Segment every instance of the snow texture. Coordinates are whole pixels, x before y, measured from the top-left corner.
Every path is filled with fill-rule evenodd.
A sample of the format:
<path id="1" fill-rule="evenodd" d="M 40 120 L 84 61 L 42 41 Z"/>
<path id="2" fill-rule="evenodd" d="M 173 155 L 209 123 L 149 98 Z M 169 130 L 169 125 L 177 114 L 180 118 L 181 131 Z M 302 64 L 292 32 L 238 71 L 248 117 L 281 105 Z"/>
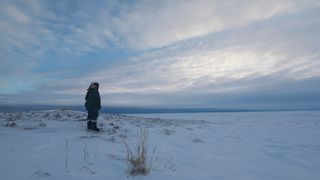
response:
<path id="1" fill-rule="evenodd" d="M 316 180 L 320 179 L 320 112 L 261 112 L 239 113 L 193 113 L 171 114 L 140 114 L 136 115 L 100 114 L 98 124 L 102 131 L 97 133 L 86 130 L 86 113 L 78 111 L 64 110 L 52 110 L 50 111 L 39 111 L 8 113 L 0 113 L 0 159 L 0 169 L 1 179 L 19 180 L 24 179 L 69 179 L 73 180 L 90 179 L 117 179 L 190 180 L 209 180 L 213 179 L 226 180 L 246 180 L 250 179 L 269 180 Z M 138 176 L 130 177 L 126 172 L 128 165 L 126 159 L 127 153 L 124 141 L 133 146 L 137 140 L 137 133 L 141 127 L 149 129 L 149 156 L 156 148 L 150 174 L 146 176 Z"/>

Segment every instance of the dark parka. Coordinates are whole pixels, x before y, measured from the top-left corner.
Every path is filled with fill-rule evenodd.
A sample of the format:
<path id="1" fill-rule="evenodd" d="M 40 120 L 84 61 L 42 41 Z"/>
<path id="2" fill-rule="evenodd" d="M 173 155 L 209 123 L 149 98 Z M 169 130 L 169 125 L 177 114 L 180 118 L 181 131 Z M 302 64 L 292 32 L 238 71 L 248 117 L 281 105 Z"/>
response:
<path id="1" fill-rule="evenodd" d="M 88 111 L 97 111 L 101 109 L 101 102 L 100 95 L 98 89 L 94 88 L 89 88 L 85 98 L 86 102 L 85 101 L 85 106 Z"/>

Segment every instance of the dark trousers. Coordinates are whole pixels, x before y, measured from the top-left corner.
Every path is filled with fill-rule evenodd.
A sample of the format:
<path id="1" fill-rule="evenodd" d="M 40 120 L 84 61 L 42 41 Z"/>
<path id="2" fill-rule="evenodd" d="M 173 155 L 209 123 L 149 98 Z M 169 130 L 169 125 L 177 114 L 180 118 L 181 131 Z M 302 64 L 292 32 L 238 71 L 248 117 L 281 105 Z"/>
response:
<path id="1" fill-rule="evenodd" d="M 97 117 L 98 119 L 99 114 L 98 110 L 88 110 L 88 114 L 87 119 L 90 120 L 92 121 L 90 122 L 97 122 Z"/>

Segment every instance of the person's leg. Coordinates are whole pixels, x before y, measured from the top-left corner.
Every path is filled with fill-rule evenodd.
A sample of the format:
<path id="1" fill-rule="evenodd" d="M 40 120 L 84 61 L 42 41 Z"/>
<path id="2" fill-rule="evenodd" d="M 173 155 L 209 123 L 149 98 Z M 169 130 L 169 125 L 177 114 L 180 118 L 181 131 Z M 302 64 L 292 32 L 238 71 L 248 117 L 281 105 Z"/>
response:
<path id="1" fill-rule="evenodd" d="M 94 113 L 92 111 L 88 110 L 87 123 L 87 127 L 88 129 L 92 129 L 92 120 L 94 117 Z"/>
<path id="2" fill-rule="evenodd" d="M 92 114 L 91 125 L 91 129 L 97 131 L 101 130 L 98 128 L 97 127 L 97 119 L 99 114 L 98 109 L 96 112 L 95 110 Z"/>

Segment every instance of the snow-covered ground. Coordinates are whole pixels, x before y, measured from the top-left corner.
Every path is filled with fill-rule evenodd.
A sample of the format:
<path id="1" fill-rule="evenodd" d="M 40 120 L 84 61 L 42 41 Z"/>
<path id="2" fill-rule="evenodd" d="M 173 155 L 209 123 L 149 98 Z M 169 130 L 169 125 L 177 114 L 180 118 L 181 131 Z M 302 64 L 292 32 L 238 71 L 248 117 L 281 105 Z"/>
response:
<path id="1" fill-rule="evenodd" d="M 98 122 L 103 131 L 98 133 L 86 131 L 86 113 L 67 110 L 52 110 L 50 111 L 41 111 L 10 113 L 0 113 L 0 169 L 1 179 L 15 180 L 28 179 L 70 179 L 74 180 L 89 179 L 120 179 L 189 180 L 209 180 L 213 179 L 226 180 L 306 180 L 320 180 L 320 112 L 268 112 L 234 113 L 194 113 L 172 114 L 148 114 L 130 115 L 100 114 Z M 146 127 L 149 131 L 149 147 L 150 153 L 156 147 L 151 173 L 146 176 L 129 177 L 126 173 L 128 165 L 126 161 L 127 151 L 123 141 L 128 142 L 133 147 L 137 139 L 137 133 L 140 127 Z"/>

